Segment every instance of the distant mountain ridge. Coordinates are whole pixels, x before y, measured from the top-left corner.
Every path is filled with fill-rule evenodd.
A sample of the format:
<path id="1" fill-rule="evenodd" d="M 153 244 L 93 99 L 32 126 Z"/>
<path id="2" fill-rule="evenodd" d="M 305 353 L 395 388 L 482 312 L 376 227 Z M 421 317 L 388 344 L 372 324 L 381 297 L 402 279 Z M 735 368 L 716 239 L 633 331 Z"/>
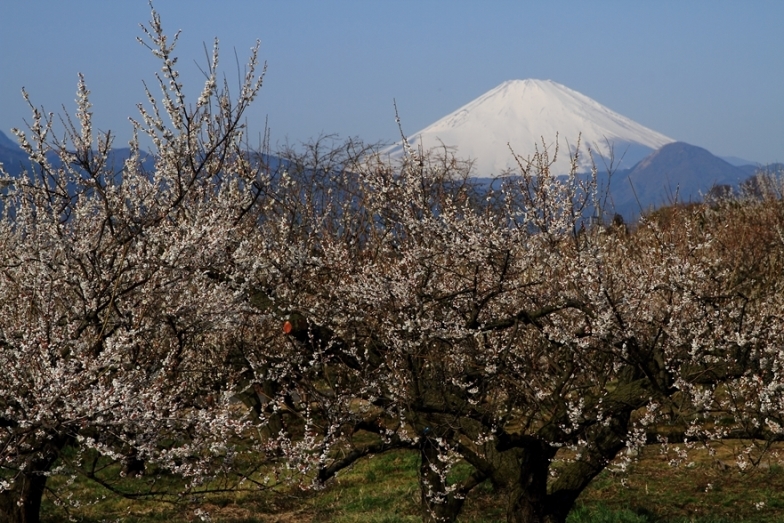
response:
<path id="1" fill-rule="evenodd" d="M 721 159 L 735 166 L 745 166 L 749 165 L 760 166 L 758 163 L 745 159 L 734 156 L 720 156 Z"/>
<path id="2" fill-rule="evenodd" d="M 16 143 L 14 142 L 9 138 L 1 131 L 0 132 L 0 147 L 13 149 L 18 147 Z"/>
<path id="3" fill-rule="evenodd" d="M 20 147 L 0 131 L 0 162 L 11 176 L 18 176 L 25 170 L 30 168 L 30 161 L 28 157 Z M 116 169 L 121 169 L 123 162 L 130 156 L 130 149 L 126 147 L 112 149 L 110 159 Z M 154 165 L 154 158 L 146 153 L 142 153 L 142 162 L 144 167 L 148 169 L 152 169 Z M 57 165 L 58 159 L 52 152 L 51 156 L 47 156 L 54 165 Z"/>
<path id="4" fill-rule="evenodd" d="M 657 149 L 630 168 L 613 170 L 612 176 L 605 172 L 599 172 L 602 183 L 610 188 L 607 212 L 621 214 L 628 220 L 634 220 L 643 212 L 676 202 L 700 201 L 714 186 L 725 185 L 734 188 L 767 167 L 756 164 L 735 166 L 702 148 L 682 142 L 670 142 Z M 17 176 L 31 165 L 26 154 L 4 134 L 0 131 L 0 162 L 11 176 Z M 113 150 L 113 162 L 118 169 L 131 152 L 126 148 Z M 285 160 L 267 155 L 264 161 L 271 166 L 279 166 Z M 145 169 L 154 169 L 154 157 L 147 155 L 144 161 Z M 778 172 L 784 165 L 774 165 L 770 168 Z"/>
<path id="5" fill-rule="evenodd" d="M 735 166 L 709 152 L 705 149 L 682 142 L 674 142 L 663 146 L 641 161 L 630 170 L 616 172 L 611 181 L 611 196 L 616 211 L 628 217 L 636 216 L 642 211 L 677 202 L 701 201 L 713 186 L 725 185 L 734 188 L 757 172 L 758 166 Z"/>
<path id="6" fill-rule="evenodd" d="M 0 161 L 8 173 L 15 176 L 21 173 L 25 165 L 30 165 L 27 156 L 17 144 L 0 131 Z"/>

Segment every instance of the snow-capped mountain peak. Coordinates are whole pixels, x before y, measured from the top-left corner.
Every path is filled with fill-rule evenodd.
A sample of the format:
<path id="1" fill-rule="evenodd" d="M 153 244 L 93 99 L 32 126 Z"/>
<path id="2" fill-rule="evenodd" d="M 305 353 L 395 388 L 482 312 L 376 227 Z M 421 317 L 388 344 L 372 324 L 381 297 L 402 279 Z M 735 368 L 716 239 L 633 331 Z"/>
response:
<path id="1" fill-rule="evenodd" d="M 581 141 L 580 171 L 589 171 L 592 164 L 587 152 L 590 147 L 598 167 L 602 170 L 605 160 L 598 157 L 609 158 L 611 147 L 617 161 L 623 155 L 622 164 L 615 167 L 629 168 L 654 150 L 674 140 L 639 124 L 615 112 L 586 96 L 551 80 L 526 79 L 522 80 L 510 80 L 503 83 L 410 137 L 409 143 L 427 149 L 444 145 L 454 148 L 457 156 L 474 160 L 474 176 L 492 176 L 516 165 L 509 150 L 509 145 L 519 156 L 530 157 L 538 146 L 540 152 L 544 143 L 551 155 L 555 148 L 556 135 L 559 142 L 559 156 L 554 168 L 554 175 L 568 172 L 570 164 L 568 154 L 576 145 L 579 137 Z M 386 150 L 391 156 L 403 154 L 399 144 Z"/>

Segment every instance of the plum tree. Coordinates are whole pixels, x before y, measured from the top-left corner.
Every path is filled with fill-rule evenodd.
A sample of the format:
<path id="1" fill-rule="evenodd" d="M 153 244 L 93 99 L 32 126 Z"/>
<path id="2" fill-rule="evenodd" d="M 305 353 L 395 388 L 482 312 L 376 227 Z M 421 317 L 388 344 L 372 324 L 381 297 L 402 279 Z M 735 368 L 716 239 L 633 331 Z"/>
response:
<path id="1" fill-rule="evenodd" d="M 299 178 L 290 174 L 291 193 L 324 204 L 309 207 L 307 225 L 293 230 L 288 220 L 263 229 L 269 251 L 287 253 L 257 274 L 260 288 L 281 310 L 295 311 L 285 325 L 292 342 L 280 349 L 290 366 L 278 404 L 299 397 L 301 412 L 309 421 L 307 451 L 293 458 L 300 464 L 309 463 L 323 482 L 360 457 L 394 448 L 418 449 L 425 520 L 455 521 L 471 488 L 490 480 L 506 499 L 509 522 L 563 522 L 579 494 L 613 460 L 659 438 L 780 437 L 772 414 L 780 406 L 777 341 L 783 327 L 775 304 L 780 297 L 780 240 L 769 233 L 764 244 L 737 231 L 764 206 L 746 207 L 746 218 L 727 204 L 673 209 L 667 221 L 643 220 L 632 233 L 619 226 L 590 226 L 586 214 L 600 208 L 595 182 L 586 182 L 574 170 L 568 177 L 554 177 L 546 154 L 520 161 L 521 173 L 478 202 L 466 166 L 442 156 L 432 157 L 414 151 L 399 165 L 347 158 L 337 164 L 351 167 L 322 171 L 331 181 L 325 193 L 312 183 L 314 158 L 301 158 Z M 742 259 L 730 245 L 741 236 L 758 259 L 772 262 L 762 268 Z M 752 417 L 743 405 L 756 405 L 764 388 L 766 415 Z M 470 464 L 468 476 L 450 480 L 450 470 L 458 462 Z"/>
<path id="2" fill-rule="evenodd" d="M 33 115 L 28 132 L 14 131 L 31 163 L 20 177 L 6 177 L 0 222 L 0 366 L 0 521 L 36 522 L 48 476 L 76 468 L 88 450 L 138 469 L 145 463 L 163 467 L 198 482 L 231 463 L 235 453 L 229 439 L 244 432 L 251 422 L 233 399 L 241 386 L 239 370 L 225 363 L 232 349 L 251 338 L 255 321 L 236 262 L 248 248 L 245 230 L 255 227 L 254 211 L 266 190 L 264 173 L 248 159 L 242 116 L 261 86 L 255 47 L 234 101 L 227 85 L 219 86 L 217 42 L 202 93 L 194 105 L 187 104 L 172 53 L 177 40 L 167 40 L 155 11 L 143 41 L 162 63 L 159 99 L 147 90 L 148 106 L 139 105 L 141 119 L 132 121 L 134 129 L 130 155 L 118 169 L 112 157 L 111 133 L 94 133 L 89 94 L 83 78 L 79 79 L 75 118 L 66 117 L 63 138 L 57 138 L 53 118 L 30 104 Z M 138 138 L 140 133 L 151 141 L 154 170 L 145 170 Z M 65 447 L 76 449 L 76 454 L 62 452 Z"/>

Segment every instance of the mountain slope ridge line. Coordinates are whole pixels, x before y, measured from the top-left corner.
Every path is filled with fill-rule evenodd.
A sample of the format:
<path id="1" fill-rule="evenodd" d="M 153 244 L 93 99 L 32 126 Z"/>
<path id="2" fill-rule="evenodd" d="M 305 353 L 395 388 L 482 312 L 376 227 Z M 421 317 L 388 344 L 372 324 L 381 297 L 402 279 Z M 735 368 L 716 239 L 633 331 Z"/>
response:
<path id="1" fill-rule="evenodd" d="M 593 167 L 589 149 L 597 166 L 602 167 L 613 154 L 618 168 L 629 168 L 655 150 L 675 140 L 642 125 L 608 108 L 589 97 L 551 80 L 526 79 L 506 81 L 418 132 L 408 138 L 410 145 L 427 150 L 444 145 L 453 149 L 458 157 L 474 160 L 474 176 L 492 176 L 517 166 L 509 150 L 509 146 L 521 157 L 529 157 L 544 144 L 551 157 L 555 150 L 557 135 L 559 152 L 557 160 L 553 167 L 553 174 L 565 174 L 570 168 L 570 157 L 579 138 L 581 147 L 578 169 L 585 173 Z M 394 158 L 403 155 L 403 145 L 398 143 L 385 149 L 384 153 Z"/>

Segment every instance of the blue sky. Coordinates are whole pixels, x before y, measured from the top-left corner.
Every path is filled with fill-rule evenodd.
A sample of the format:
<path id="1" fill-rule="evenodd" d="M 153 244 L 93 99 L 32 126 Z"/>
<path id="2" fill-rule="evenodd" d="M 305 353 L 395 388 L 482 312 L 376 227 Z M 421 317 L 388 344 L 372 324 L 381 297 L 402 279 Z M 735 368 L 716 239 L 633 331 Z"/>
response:
<path id="1" fill-rule="evenodd" d="M 296 143 L 330 133 L 389 143 L 398 138 L 392 99 L 396 99 L 405 133 L 414 133 L 506 80 L 530 78 L 552 79 L 586 95 L 614 110 L 672 138 L 701 146 L 718 155 L 732 155 L 765 163 L 784 160 L 784 1 L 524 1 L 224 0 L 158 0 L 154 3 L 169 31 L 183 30 L 178 48 L 182 78 L 196 98 L 202 80 L 196 63 L 205 64 L 203 43 L 220 38 L 223 70 L 231 81 L 236 78 L 235 49 L 241 64 L 257 38 L 268 69 L 262 93 L 247 118 L 256 136 L 268 120 L 273 144 Z M 127 119 L 143 99 L 142 80 L 150 81 L 159 64 L 134 38 L 140 34 L 139 24 L 150 19 L 147 0 L 3 0 L 0 10 L 0 129 L 6 134 L 30 115 L 19 93 L 24 85 L 34 102 L 48 111 L 73 110 L 77 72 L 83 72 L 91 89 L 97 127 L 112 130 L 121 145 L 131 134 Z"/>

